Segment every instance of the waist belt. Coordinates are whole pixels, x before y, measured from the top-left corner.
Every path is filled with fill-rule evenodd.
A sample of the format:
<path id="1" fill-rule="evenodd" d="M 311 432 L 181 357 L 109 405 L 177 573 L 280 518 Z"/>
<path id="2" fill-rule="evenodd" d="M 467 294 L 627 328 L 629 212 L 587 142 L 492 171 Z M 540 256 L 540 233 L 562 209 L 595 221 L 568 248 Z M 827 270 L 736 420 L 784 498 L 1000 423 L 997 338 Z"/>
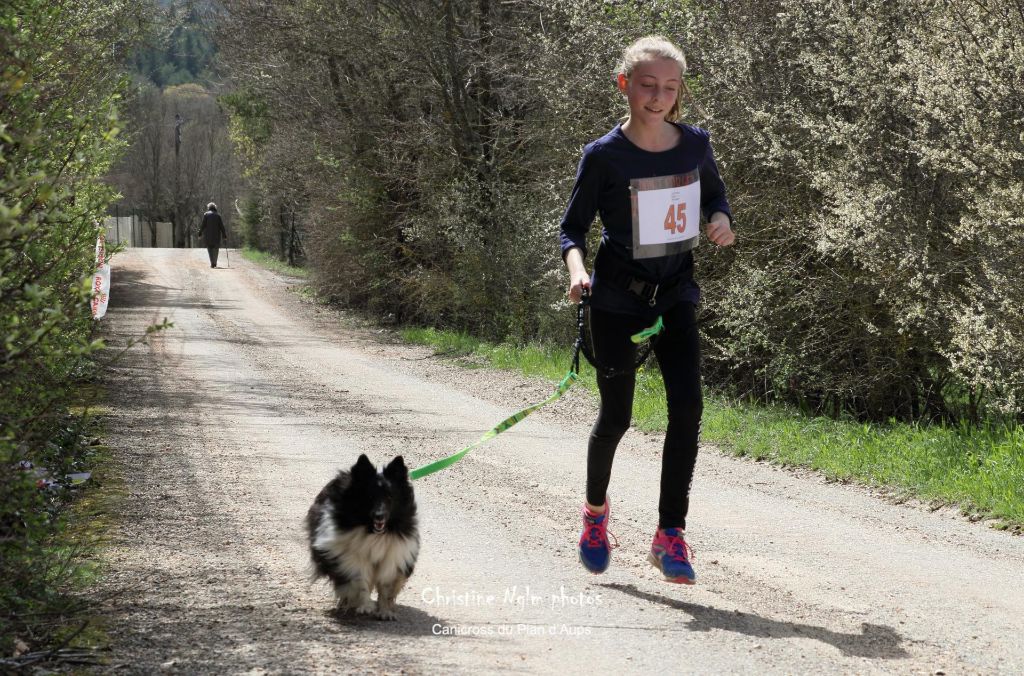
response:
<path id="1" fill-rule="evenodd" d="M 630 292 L 642 299 L 652 308 L 656 305 L 658 294 L 667 292 L 676 287 L 682 279 L 682 274 L 659 283 L 655 283 L 630 274 L 624 271 L 611 269 L 612 270 L 603 270 L 598 273 L 601 279 L 620 289 Z"/>

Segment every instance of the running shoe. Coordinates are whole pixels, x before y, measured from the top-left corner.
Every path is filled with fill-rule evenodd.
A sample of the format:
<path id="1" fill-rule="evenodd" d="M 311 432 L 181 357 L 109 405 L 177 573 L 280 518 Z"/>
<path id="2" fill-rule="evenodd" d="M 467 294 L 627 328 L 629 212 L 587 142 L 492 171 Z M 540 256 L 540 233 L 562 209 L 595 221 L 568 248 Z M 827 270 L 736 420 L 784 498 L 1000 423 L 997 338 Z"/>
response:
<path id="1" fill-rule="evenodd" d="M 650 563 L 661 571 L 667 581 L 675 583 L 688 584 L 695 584 L 695 574 L 690 561 L 693 553 L 684 538 L 685 530 L 676 528 L 662 529 L 658 528 L 654 537 L 648 559 Z"/>
<path id="2" fill-rule="evenodd" d="M 579 557 L 581 562 L 588 571 L 595 574 L 603 573 L 608 568 L 610 561 L 610 552 L 612 545 L 609 541 L 609 535 L 607 528 L 610 511 L 610 502 L 606 501 L 605 513 L 598 515 L 592 515 L 584 504 L 582 511 L 583 521 L 583 530 L 579 542 Z"/>

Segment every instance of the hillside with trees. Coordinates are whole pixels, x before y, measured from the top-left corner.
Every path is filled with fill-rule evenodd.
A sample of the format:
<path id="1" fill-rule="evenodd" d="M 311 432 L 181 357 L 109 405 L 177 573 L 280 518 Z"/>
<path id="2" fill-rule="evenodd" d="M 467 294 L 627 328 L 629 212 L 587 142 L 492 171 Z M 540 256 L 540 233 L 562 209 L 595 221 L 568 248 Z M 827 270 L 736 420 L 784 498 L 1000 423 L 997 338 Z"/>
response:
<path id="1" fill-rule="evenodd" d="M 217 16 L 211 3 L 180 2 L 176 0 L 148 8 L 149 29 L 147 42 L 132 53 L 128 63 L 134 83 L 125 105 L 125 135 L 129 148 L 106 178 L 121 193 L 115 209 L 118 214 L 134 214 L 143 227 L 149 229 L 151 242 L 157 242 L 157 222 L 170 222 L 173 247 L 192 246 L 200 218 L 210 201 L 232 206 L 239 192 L 241 180 L 233 146 L 228 137 L 228 119 L 217 98 L 226 91 L 219 78 L 215 36 Z"/>
<path id="2" fill-rule="evenodd" d="M 131 70 L 139 80 L 150 83 L 160 89 L 184 84 L 199 83 L 209 88 L 217 79 L 217 46 L 213 36 L 214 28 L 206 19 L 212 18 L 212 7 L 209 3 L 183 2 L 164 2 L 162 7 L 153 7 L 151 11 L 156 21 L 150 41 L 136 49 L 130 59 Z"/>

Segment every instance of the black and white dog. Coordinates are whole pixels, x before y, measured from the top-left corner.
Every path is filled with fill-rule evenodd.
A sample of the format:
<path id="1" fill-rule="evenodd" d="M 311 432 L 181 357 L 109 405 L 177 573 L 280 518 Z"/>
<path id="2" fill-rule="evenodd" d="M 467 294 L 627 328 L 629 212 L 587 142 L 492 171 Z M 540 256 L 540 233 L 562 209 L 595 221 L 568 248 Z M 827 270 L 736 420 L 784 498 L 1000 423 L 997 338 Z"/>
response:
<path id="1" fill-rule="evenodd" d="M 417 523 L 417 510 L 412 487 L 403 458 L 398 455 L 379 473 L 366 455 L 361 455 L 349 471 L 341 471 L 317 496 L 306 517 L 315 579 L 326 577 L 333 583 L 339 609 L 353 609 L 360 614 L 376 613 L 380 619 L 396 619 L 395 604 L 396 597 L 413 571 L 420 545 Z M 375 589 L 377 593 L 376 605 L 370 598 Z"/>

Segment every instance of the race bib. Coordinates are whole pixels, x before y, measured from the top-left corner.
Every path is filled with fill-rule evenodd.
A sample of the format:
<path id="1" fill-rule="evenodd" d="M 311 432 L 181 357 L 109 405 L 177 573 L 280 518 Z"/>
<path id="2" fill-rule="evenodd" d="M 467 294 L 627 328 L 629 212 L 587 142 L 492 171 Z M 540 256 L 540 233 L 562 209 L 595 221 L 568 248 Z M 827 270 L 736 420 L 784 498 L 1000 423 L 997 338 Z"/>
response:
<path id="1" fill-rule="evenodd" d="M 639 179 L 634 179 L 630 182 L 633 228 L 633 258 L 638 259 L 675 254 L 691 250 L 698 242 L 700 219 L 700 203 L 701 195 L 698 169 L 685 174 Z"/>

